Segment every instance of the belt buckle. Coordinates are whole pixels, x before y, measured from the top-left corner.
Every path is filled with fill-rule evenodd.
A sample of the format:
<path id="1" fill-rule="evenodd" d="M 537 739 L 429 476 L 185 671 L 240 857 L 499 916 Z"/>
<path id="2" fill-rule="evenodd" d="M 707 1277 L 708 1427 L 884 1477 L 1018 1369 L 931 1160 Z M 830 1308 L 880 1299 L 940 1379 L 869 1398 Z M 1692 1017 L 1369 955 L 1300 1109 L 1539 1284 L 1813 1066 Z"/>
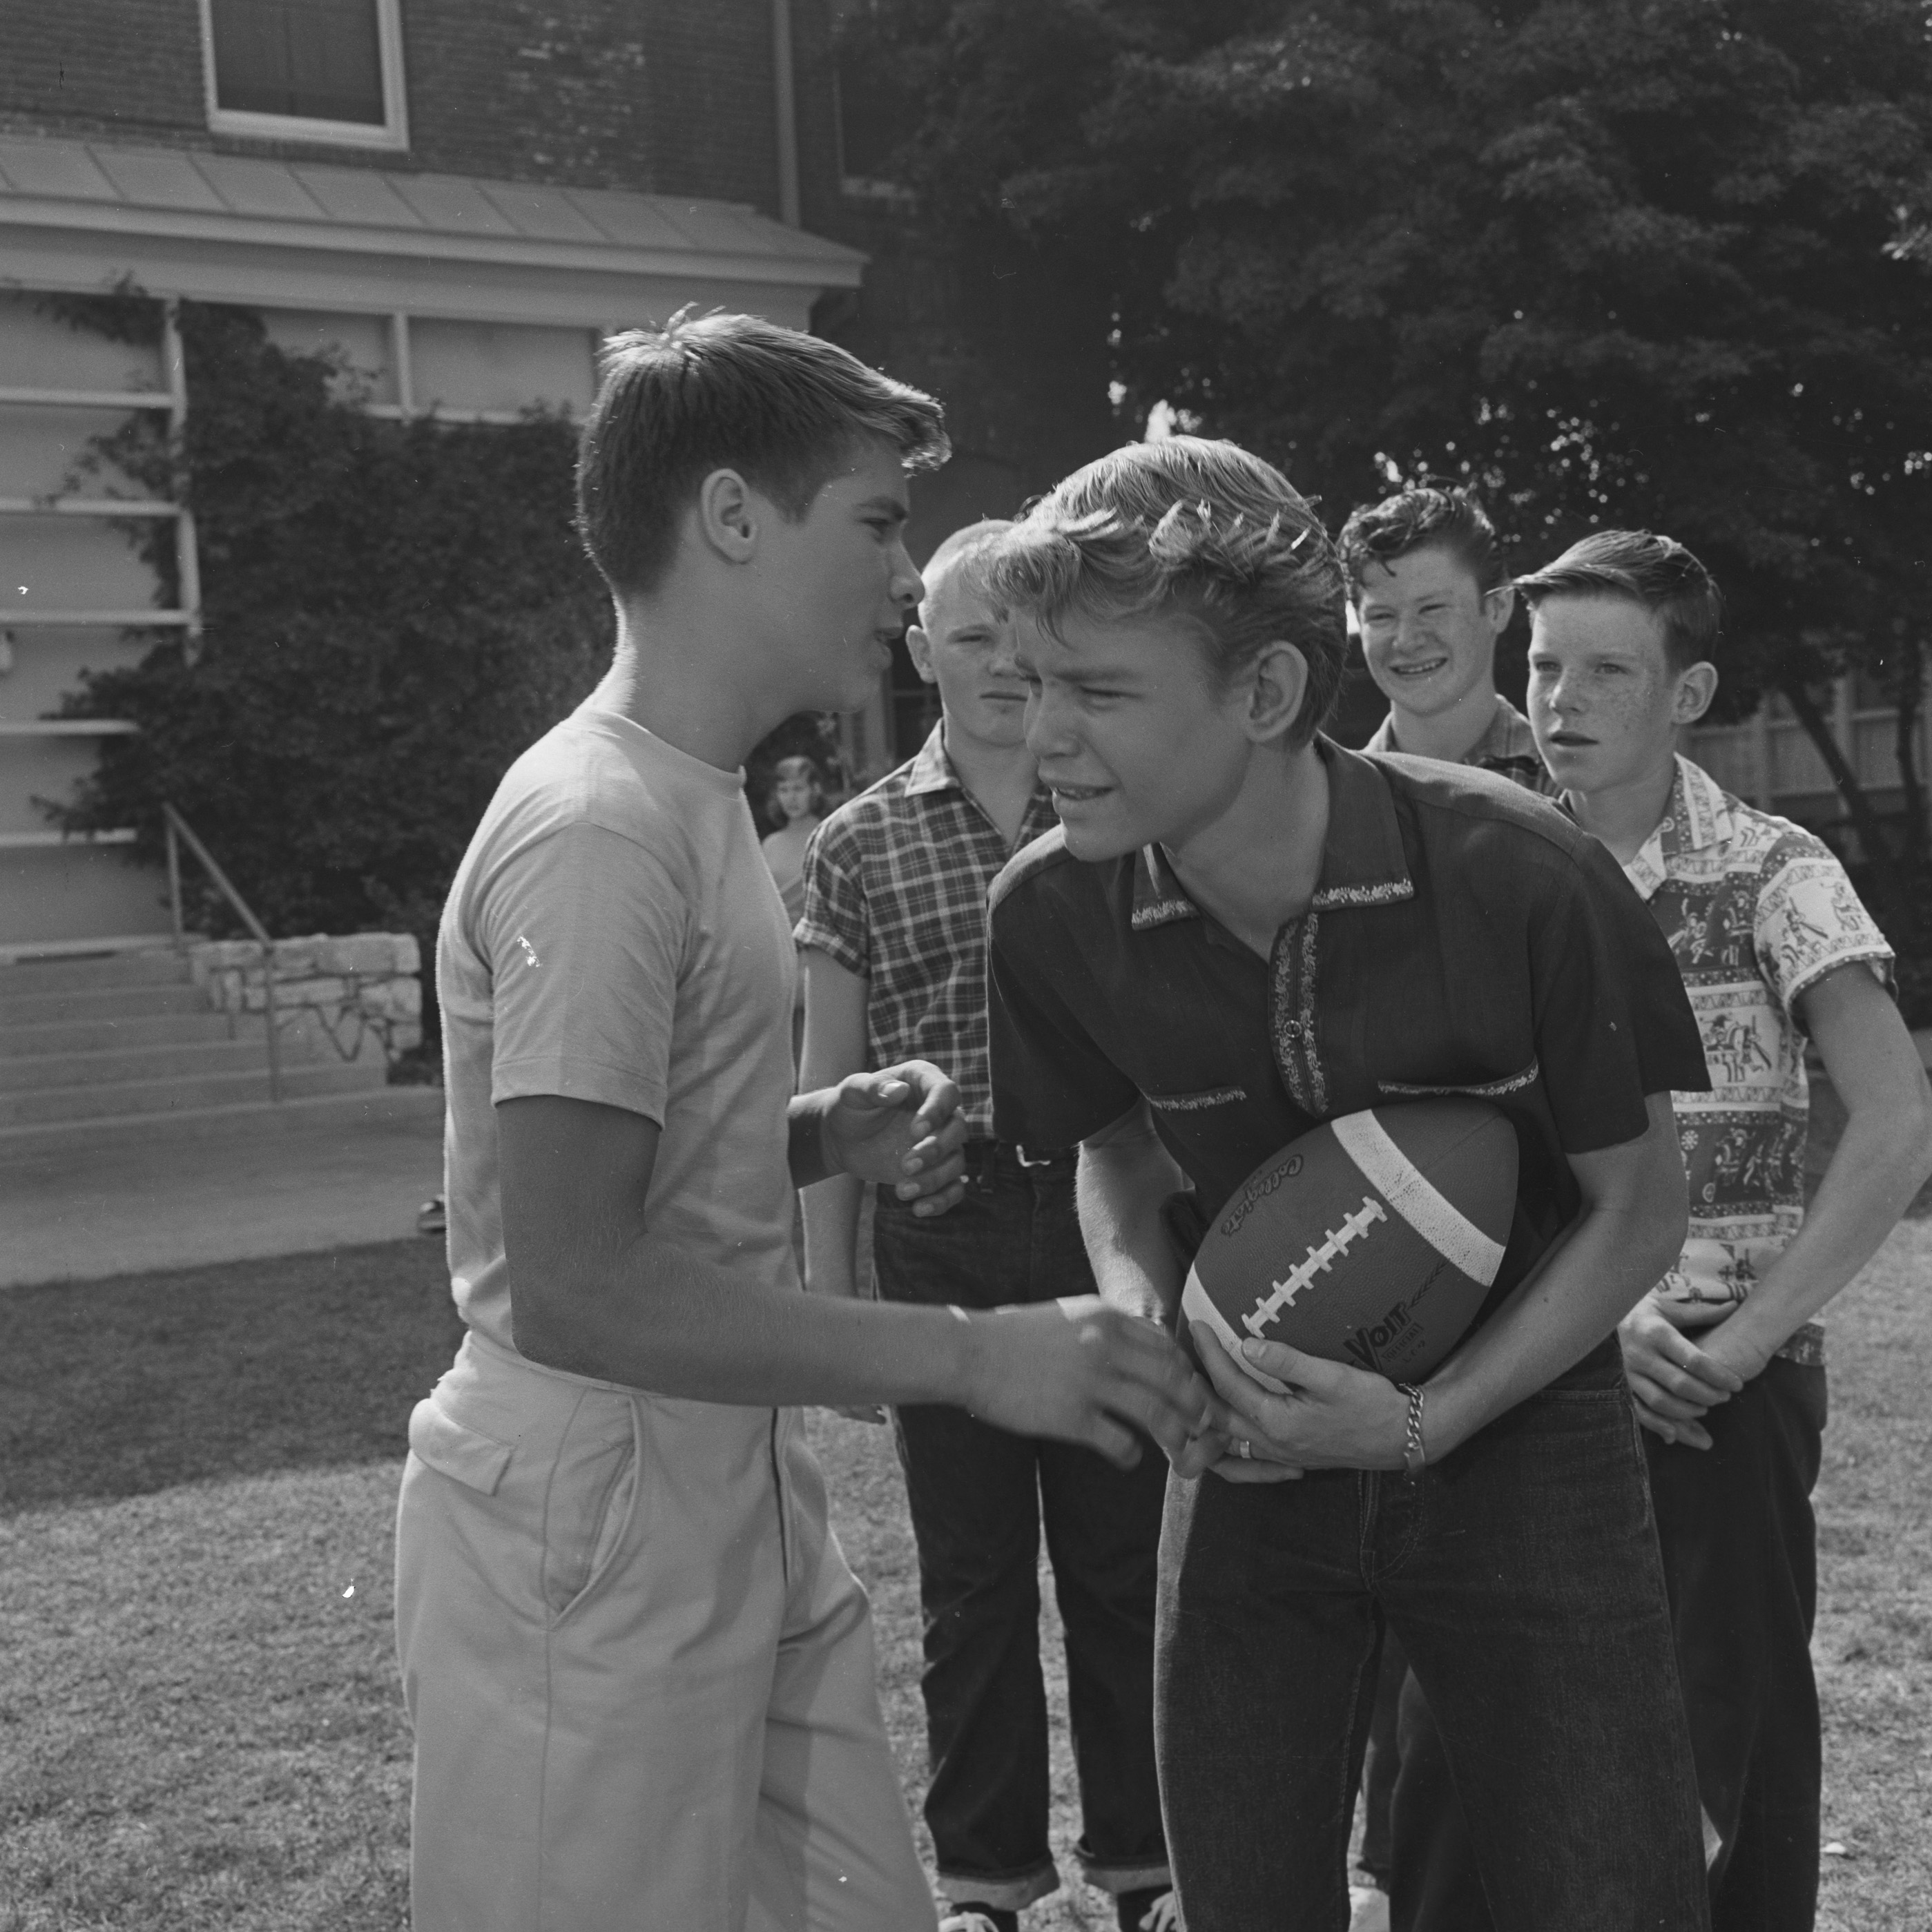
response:
<path id="1" fill-rule="evenodd" d="M 1020 1166 L 1024 1169 L 1046 1168 L 1053 1165 L 1054 1157 L 1052 1154 L 1036 1158 L 1030 1156 L 1023 1144 L 1014 1143 L 1015 1151 Z"/>

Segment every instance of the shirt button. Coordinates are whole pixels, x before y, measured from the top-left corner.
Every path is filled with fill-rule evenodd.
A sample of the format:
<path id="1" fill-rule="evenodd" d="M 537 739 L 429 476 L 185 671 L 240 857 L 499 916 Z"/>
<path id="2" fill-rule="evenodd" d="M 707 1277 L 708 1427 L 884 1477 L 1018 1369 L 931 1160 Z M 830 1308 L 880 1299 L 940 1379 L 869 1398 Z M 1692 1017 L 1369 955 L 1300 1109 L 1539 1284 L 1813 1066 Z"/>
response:
<path id="1" fill-rule="evenodd" d="M 1290 1020 L 1285 1023 L 1282 1030 L 1284 1036 L 1290 1041 L 1299 1042 L 1303 1037 L 1305 1031 L 1304 1024 L 1298 1020 Z"/>

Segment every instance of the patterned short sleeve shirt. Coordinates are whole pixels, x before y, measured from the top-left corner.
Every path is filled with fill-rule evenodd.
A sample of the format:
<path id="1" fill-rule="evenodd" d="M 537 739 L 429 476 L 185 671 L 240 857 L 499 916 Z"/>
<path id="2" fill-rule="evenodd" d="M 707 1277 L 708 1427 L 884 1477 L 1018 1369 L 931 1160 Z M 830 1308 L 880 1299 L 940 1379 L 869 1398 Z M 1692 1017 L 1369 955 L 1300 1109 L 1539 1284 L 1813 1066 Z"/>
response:
<path id="1" fill-rule="evenodd" d="M 1828 973 L 1862 962 L 1889 983 L 1893 953 L 1835 857 L 1815 835 L 1724 793 L 1702 769 L 1680 756 L 1669 811 L 1624 872 L 1657 920 L 1680 968 L 1702 1041 L 1711 1089 L 1672 1096 L 1690 1186 L 1690 1229 L 1682 1256 L 1661 1286 L 1665 1295 L 1715 1322 L 1739 1305 L 1802 1226 L 1808 1090 L 1797 999 Z M 1810 1359 L 1820 1330 L 1808 1324 L 1784 1352 Z"/>
<path id="2" fill-rule="evenodd" d="M 798 946 L 817 948 L 867 982 L 868 1065 L 878 1069 L 914 1057 L 934 1061 L 957 1082 L 969 1136 L 989 1137 L 993 1131 L 986 1006 L 986 908 L 988 890 L 1012 855 L 997 826 L 961 782 L 945 751 L 942 722 L 913 758 L 830 815 L 813 834 L 804 859 L 804 910 L 794 934 Z M 1049 793 L 1038 787 L 1029 802 L 1018 842 L 1023 847 L 1058 825 Z"/>

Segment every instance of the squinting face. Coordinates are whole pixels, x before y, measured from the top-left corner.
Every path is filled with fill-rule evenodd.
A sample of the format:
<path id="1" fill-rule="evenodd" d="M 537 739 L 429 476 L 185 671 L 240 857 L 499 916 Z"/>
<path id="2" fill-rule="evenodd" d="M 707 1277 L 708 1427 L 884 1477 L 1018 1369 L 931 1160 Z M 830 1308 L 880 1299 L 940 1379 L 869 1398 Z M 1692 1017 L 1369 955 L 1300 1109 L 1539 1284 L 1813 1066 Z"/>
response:
<path id="1" fill-rule="evenodd" d="M 1180 851 L 1228 812 L 1240 792 L 1255 747 L 1241 727 L 1247 704 L 1244 691 L 1217 692 L 1196 627 L 1180 620 L 1158 618 L 1105 624 L 1069 615 L 1056 636 L 1022 619 L 1018 664 L 1030 686 L 1025 736 L 1064 828 L 1067 850 L 1082 861 L 1109 859 L 1157 841 Z"/>
<path id="2" fill-rule="evenodd" d="M 909 506 L 905 471 L 896 452 L 881 443 L 868 442 L 822 487 L 803 518 L 795 523 L 776 516 L 762 530 L 759 559 L 772 626 L 784 640 L 787 668 L 796 680 L 791 709 L 856 709 L 872 695 L 923 586 L 903 543 Z"/>
<path id="3" fill-rule="evenodd" d="M 1634 602 L 1614 596 L 1558 596 L 1544 598 L 1533 613 L 1529 660 L 1528 710 L 1538 748 L 1556 780 L 1565 788 L 1585 795 L 1642 782 L 1670 760 L 1675 753 L 1677 701 L 1682 678 L 1669 668 L 1661 622 Z"/>
<path id="4" fill-rule="evenodd" d="M 1445 548 L 1427 546 L 1397 558 L 1390 564 L 1371 563 L 1364 569 L 1356 614 L 1372 678 L 1394 706 L 1428 718 L 1448 711 L 1475 689 L 1492 681 L 1496 640 L 1508 619 L 1513 601 L 1507 586 L 1485 594 L 1469 568 Z"/>
<path id="5" fill-rule="evenodd" d="M 908 645 L 921 676 L 936 685 L 946 711 L 949 738 L 964 737 L 990 748 L 1007 748 L 1019 745 L 1024 738 L 1028 687 L 1016 662 L 1016 626 L 971 582 L 969 572 L 951 569 L 930 592 L 922 609 L 922 623 L 908 634 Z"/>

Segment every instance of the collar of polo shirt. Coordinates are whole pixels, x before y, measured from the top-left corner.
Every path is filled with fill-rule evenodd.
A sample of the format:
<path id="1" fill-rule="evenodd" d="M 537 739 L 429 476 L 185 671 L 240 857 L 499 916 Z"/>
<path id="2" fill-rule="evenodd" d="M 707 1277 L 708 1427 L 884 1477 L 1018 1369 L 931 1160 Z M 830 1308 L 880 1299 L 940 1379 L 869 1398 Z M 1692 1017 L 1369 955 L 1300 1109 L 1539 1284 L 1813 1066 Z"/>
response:
<path id="1" fill-rule="evenodd" d="M 1310 910 L 1317 912 L 1390 903 L 1414 897 L 1414 892 L 1392 796 L 1384 776 L 1370 761 L 1318 735 L 1316 747 L 1328 769 L 1330 785 L 1330 812 L 1320 872 Z M 1136 932 L 1204 916 L 1181 884 L 1163 848 L 1151 844 L 1140 849 L 1135 866 L 1132 927 Z"/>

